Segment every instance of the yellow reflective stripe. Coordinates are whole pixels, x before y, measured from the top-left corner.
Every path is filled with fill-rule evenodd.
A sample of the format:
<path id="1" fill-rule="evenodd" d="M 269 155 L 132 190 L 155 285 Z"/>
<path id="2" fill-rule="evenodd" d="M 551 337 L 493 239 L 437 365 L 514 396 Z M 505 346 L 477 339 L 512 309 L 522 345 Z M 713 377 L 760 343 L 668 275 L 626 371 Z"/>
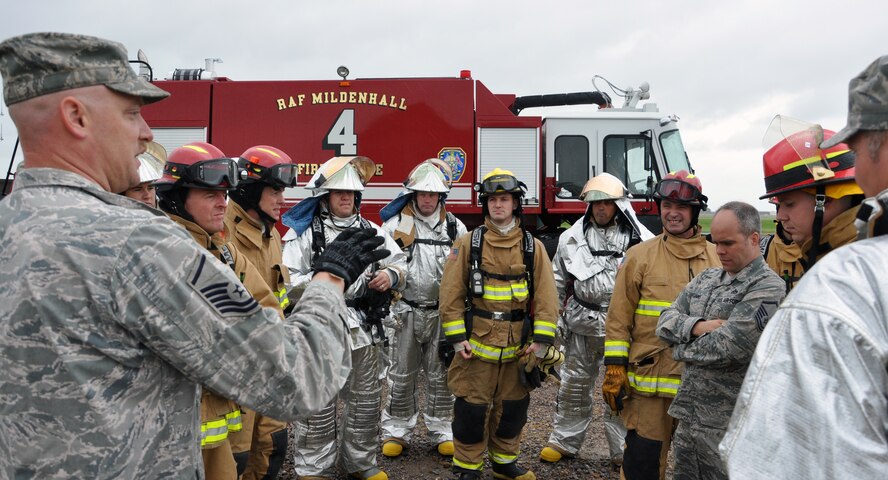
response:
<path id="1" fill-rule="evenodd" d="M 470 343 L 472 347 L 472 354 L 479 357 L 496 361 L 512 359 L 516 357 L 517 347 L 513 346 L 503 348 L 486 345 L 474 339 L 470 339 Z"/>
<path id="2" fill-rule="evenodd" d="M 288 306 L 290 302 L 287 296 L 287 291 L 285 287 L 275 293 L 276 296 L 282 309 Z"/>
<path id="3" fill-rule="evenodd" d="M 224 418 L 201 423 L 201 434 L 200 438 L 202 447 L 206 445 L 223 441 L 228 437 L 228 423 L 227 419 Z"/>
<path id="4" fill-rule="evenodd" d="M 534 336 L 538 335 L 542 335 L 554 337 L 556 330 L 556 324 L 547 321 L 535 320 L 534 323 L 534 330 L 533 332 Z"/>
<path id="5" fill-rule="evenodd" d="M 523 300 L 527 298 L 528 294 L 528 290 L 527 281 L 526 280 L 516 283 L 511 283 L 511 289 L 514 297 L 518 300 Z"/>
<path id="6" fill-rule="evenodd" d="M 663 310 L 671 305 L 671 302 L 667 302 L 663 301 L 642 299 L 640 300 L 636 309 L 635 313 L 639 315 L 652 316 L 659 316 Z"/>
<path id="7" fill-rule="evenodd" d="M 630 344 L 626 341 L 605 341 L 604 356 L 607 357 L 624 357 L 628 358 Z"/>
<path id="8" fill-rule="evenodd" d="M 458 319 L 453 321 L 443 323 L 442 326 L 446 336 L 450 336 L 454 335 L 465 334 L 466 332 L 464 319 Z"/>
<path id="9" fill-rule="evenodd" d="M 489 450 L 489 457 L 492 462 L 499 464 L 507 464 L 512 463 L 516 461 L 519 455 L 512 455 L 496 452 L 492 450 Z"/>
<path id="10" fill-rule="evenodd" d="M 484 292 L 482 298 L 487 300 L 500 301 L 508 301 L 512 299 L 512 290 L 510 286 L 499 287 L 487 285 L 484 285 Z"/>
<path id="11" fill-rule="evenodd" d="M 473 463 L 463 462 L 459 460 L 454 455 L 452 462 L 454 466 L 469 470 L 477 470 L 479 471 L 483 469 L 483 461 L 478 463 Z"/>
<path id="12" fill-rule="evenodd" d="M 528 295 L 528 291 L 527 280 L 522 281 L 503 286 L 484 285 L 483 299 L 495 301 L 508 301 L 513 299 L 513 298 L 519 301 L 526 299 Z"/>
<path id="13" fill-rule="evenodd" d="M 226 418 L 229 432 L 236 432 L 241 431 L 243 426 L 241 412 L 240 410 L 235 410 L 226 414 Z"/>
<path id="14" fill-rule="evenodd" d="M 675 395 L 680 387 L 681 379 L 666 377 L 648 377 L 637 375 L 633 372 L 628 372 L 628 378 L 631 387 L 640 392 L 651 393 L 663 393 Z"/>
<path id="15" fill-rule="evenodd" d="M 785 165 L 782 170 L 786 171 L 799 166 L 806 165 L 811 163 L 815 163 L 821 161 L 821 156 L 815 156 L 799 160 Z M 827 159 L 833 158 L 846 153 L 850 150 L 842 150 L 844 151 L 831 152 L 826 155 Z"/>

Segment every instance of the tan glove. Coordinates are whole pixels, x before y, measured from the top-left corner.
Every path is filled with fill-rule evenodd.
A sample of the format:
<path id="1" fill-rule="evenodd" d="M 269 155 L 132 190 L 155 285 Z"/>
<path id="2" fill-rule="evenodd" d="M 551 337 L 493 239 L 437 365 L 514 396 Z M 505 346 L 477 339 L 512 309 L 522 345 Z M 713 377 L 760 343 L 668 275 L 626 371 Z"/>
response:
<path id="1" fill-rule="evenodd" d="M 560 377 L 555 369 L 563 364 L 565 358 L 563 353 L 558 350 L 554 345 L 548 345 L 543 348 L 545 348 L 545 354 L 541 357 L 537 359 L 538 365 L 544 375 L 551 375 L 560 380 Z"/>
<path id="2" fill-rule="evenodd" d="M 626 366 L 620 365 L 607 365 L 605 376 L 602 386 L 602 396 L 613 412 L 620 412 L 623 408 L 622 398 L 627 395 L 629 388 L 629 384 Z"/>

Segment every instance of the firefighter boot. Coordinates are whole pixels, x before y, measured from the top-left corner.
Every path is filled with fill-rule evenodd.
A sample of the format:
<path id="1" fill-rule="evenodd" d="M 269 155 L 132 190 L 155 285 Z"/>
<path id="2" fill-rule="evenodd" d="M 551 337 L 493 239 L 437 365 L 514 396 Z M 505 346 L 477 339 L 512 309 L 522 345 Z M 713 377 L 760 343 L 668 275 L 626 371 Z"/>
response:
<path id="1" fill-rule="evenodd" d="M 491 465 L 493 472 L 493 477 L 497 479 L 508 480 L 535 480 L 536 476 L 533 472 L 518 465 L 516 461 L 511 463 L 504 464 L 492 463 Z"/>
<path id="2" fill-rule="evenodd" d="M 445 441 L 437 444 L 437 450 L 440 455 L 444 456 L 448 456 L 452 457 L 454 454 L 454 445 L 453 441 Z"/>
<path id="3" fill-rule="evenodd" d="M 383 471 L 376 467 L 360 472 L 356 472 L 348 474 L 349 478 L 360 480 L 388 480 L 388 475 Z"/>
<path id="4" fill-rule="evenodd" d="M 565 455 L 558 449 L 552 446 L 545 446 L 541 451 L 540 456 L 540 460 L 544 462 L 551 463 L 555 463 L 561 460 Z"/>
<path id="5" fill-rule="evenodd" d="M 382 454 L 386 457 L 392 458 L 400 456 L 404 450 L 404 446 L 401 442 L 394 438 L 389 438 L 384 441 L 382 448 Z"/>

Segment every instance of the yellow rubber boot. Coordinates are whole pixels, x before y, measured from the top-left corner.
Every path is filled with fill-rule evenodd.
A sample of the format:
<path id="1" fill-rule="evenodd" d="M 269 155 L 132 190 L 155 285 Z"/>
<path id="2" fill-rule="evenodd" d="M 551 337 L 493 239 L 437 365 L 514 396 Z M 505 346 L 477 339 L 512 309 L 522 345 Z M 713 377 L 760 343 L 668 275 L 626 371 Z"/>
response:
<path id="1" fill-rule="evenodd" d="M 445 441 L 438 444 L 437 447 L 438 453 L 443 456 L 454 456 L 454 443 L 451 441 Z"/>
<path id="2" fill-rule="evenodd" d="M 562 453 L 551 447 L 547 446 L 542 449 L 540 456 L 540 460 L 546 462 L 551 463 L 555 463 L 561 460 L 563 456 Z"/>
<path id="3" fill-rule="evenodd" d="M 393 440 L 389 440 L 383 443 L 382 449 L 382 453 L 384 456 L 392 458 L 400 456 L 403 452 L 404 448 L 402 444 Z"/>
<path id="4" fill-rule="evenodd" d="M 388 480 L 388 475 L 383 471 L 378 468 L 373 468 L 360 472 L 350 473 L 349 476 L 350 478 L 362 480 Z"/>

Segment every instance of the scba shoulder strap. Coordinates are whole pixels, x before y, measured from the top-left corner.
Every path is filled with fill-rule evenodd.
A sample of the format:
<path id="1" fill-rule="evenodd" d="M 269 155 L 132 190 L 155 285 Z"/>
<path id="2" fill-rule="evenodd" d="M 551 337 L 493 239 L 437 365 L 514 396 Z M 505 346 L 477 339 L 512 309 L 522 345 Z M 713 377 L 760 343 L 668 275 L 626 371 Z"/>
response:
<path id="1" fill-rule="evenodd" d="M 481 261 L 483 246 L 483 237 L 487 230 L 486 226 L 481 226 L 473 230 L 470 247 L 470 267 L 472 272 L 480 272 L 481 275 L 494 279 L 508 281 L 526 278 L 528 283 L 528 291 L 529 295 L 528 306 L 529 311 L 533 299 L 534 289 L 533 280 L 535 248 L 535 242 L 533 236 L 529 231 L 522 229 L 523 236 L 522 241 L 522 247 L 525 269 L 525 273 L 521 274 L 498 274 L 486 271 L 481 268 Z M 475 285 L 470 285 L 469 291 L 472 296 L 479 296 L 480 293 L 476 295 L 478 288 L 471 288 Z M 470 283 L 474 281 L 470 273 Z"/>

